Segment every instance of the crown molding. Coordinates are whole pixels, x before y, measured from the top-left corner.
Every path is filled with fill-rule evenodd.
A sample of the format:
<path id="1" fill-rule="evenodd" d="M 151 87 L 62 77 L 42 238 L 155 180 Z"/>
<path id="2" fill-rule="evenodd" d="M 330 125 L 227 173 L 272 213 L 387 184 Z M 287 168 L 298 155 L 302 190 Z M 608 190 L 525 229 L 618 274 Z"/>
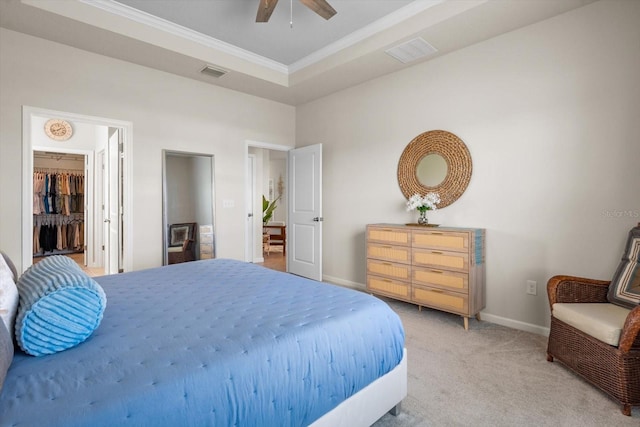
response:
<path id="1" fill-rule="evenodd" d="M 80 2 L 124 18 L 153 28 L 225 53 L 250 62 L 281 73 L 289 74 L 289 68 L 285 65 L 249 51 L 230 44 L 166 20 L 117 2 L 113 0 L 77 0 Z"/>
<path id="2" fill-rule="evenodd" d="M 447 0 L 417 0 L 346 36 L 339 40 L 324 47 L 294 63 L 289 66 L 289 73 L 293 73 L 315 64 L 331 56 L 362 41 L 394 26 L 428 9 L 445 2 Z"/>
<path id="3" fill-rule="evenodd" d="M 83 3 L 113 14 L 176 36 L 228 54 L 275 71 L 289 75 L 319 62 L 374 35 L 394 26 L 430 8 L 445 2 L 447 0 L 417 0 L 374 22 L 319 50 L 288 66 L 278 62 L 190 29 L 123 4 L 113 0 L 77 0 Z"/>

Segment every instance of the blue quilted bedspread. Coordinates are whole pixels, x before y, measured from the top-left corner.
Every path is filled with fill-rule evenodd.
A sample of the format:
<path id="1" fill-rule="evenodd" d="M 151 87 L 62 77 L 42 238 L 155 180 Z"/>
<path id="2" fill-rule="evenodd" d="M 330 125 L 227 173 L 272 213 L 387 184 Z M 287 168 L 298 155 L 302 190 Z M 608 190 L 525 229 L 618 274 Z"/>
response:
<path id="1" fill-rule="evenodd" d="M 291 426 L 308 425 L 368 384 L 393 369 L 402 359 L 405 334 L 398 316 L 383 302 L 367 294 L 270 270 L 251 264 L 229 260 L 208 260 L 97 278 L 107 295 L 108 304 L 101 325 L 87 341 L 74 348 L 56 354 L 36 358 L 17 352 L 0 395 L 0 426 L 117 426 Z"/>

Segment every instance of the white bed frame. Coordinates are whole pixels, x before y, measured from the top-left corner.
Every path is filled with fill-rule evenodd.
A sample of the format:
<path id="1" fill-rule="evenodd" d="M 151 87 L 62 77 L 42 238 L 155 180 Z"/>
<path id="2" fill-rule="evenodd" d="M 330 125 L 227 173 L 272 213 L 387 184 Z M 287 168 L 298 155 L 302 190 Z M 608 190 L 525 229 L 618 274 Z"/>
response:
<path id="1" fill-rule="evenodd" d="M 312 427 L 351 427 L 370 426 L 389 411 L 394 415 L 399 415 L 401 401 L 407 396 L 407 352 L 405 347 L 403 357 L 399 365 L 384 376 L 379 378 L 352 396 L 311 424 Z"/>

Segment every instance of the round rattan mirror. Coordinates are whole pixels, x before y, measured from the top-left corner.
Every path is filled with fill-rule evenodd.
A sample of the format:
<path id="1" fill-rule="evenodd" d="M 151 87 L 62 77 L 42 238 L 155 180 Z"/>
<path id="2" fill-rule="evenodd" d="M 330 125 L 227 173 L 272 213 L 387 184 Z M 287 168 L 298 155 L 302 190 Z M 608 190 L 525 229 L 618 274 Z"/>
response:
<path id="1" fill-rule="evenodd" d="M 461 139 L 450 132 L 439 130 L 434 130 L 420 134 L 409 143 L 401 155 L 398 166 L 398 180 L 402 193 L 407 199 L 417 193 L 423 195 L 430 192 L 435 192 L 439 194 L 441 201 L 437 208 L 444 208 L 456 201 L 464 192 L 469 184 L 472 172 L 472 163 L 470 154 L 467 147 Z M 419 165 L 424 158 L 434 154 L 441 156 L 446 161 L 446 177 L 438 184 L 433 186 L 423 185 L 418 174 Z M 421 169 L 420 174 L 426 173 Z"/>

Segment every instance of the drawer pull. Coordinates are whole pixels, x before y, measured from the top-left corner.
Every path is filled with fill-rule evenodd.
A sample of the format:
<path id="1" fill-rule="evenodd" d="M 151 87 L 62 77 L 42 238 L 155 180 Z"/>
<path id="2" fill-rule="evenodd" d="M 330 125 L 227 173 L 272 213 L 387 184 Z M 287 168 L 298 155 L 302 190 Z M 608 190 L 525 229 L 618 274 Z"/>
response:
<path id="1" fill-rule="evenodd" d="M 393 266 L 393 265 L 392 263 L 384 262 L 383 261 L 382 265 L 389 266 Z"/>
<path id="2" fill-rule="evenodd" d="M 388 279 L 382 279 L 382 281 L 388 283 L 392 283 L 392 281 Z"/>
<path id="3" fill-rule="evenodd" d="M 445 233 L 439 232 L 433 232 L 430 234 L 435 235 L 442 235 Z"/>
<path id="4" fill-rule="evenodd" d="M 381 246 L 382 248 L 387 249 L 391 249 L 394 247 L 390 246 Z"/>
<path id="5" fill-rule="evenodd" d="M 441 290 L 431 289 L 430 292 L 441 294 L 444 292 Z"/>
<path id="6" fill-rule="evenodd" d="M 432 254 L 442 255 L 443 253 L 439 251 L 431 251 Z"/>
<path id="7" fill-rule="evenodd" d="M 381 229 L 381 231 L 388 232 L 392 232 L 395 230 L 389 229 Z"/>
<path id="8" fill-rule="evenodd" d="M 438 274 L 442 274 L 444 273 L 443 271 L 435 270 L 430 270 L 430 272 Z"/>

